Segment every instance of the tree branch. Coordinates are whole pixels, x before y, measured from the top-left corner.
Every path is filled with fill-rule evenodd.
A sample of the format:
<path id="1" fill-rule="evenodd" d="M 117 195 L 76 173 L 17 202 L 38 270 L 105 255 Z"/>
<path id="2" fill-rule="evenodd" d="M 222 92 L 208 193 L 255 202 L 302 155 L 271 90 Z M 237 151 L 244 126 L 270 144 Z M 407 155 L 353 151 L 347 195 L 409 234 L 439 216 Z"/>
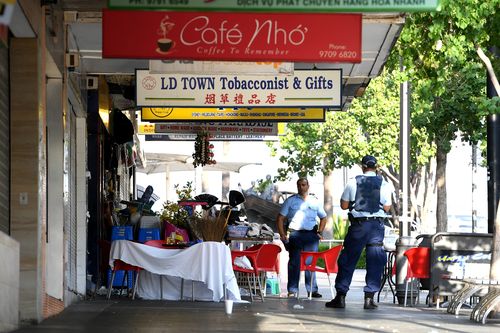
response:
<path id="1" fill-rule="evenodd" d="M 491 80 L 496 91 L 497 96 L 500 96 L 500 85 L 496 76 L 490 60 L 485 54 L 482 49 L 478 46 L 476 50 L 477 53 L 480 58 L 484 63 L 490 76 Z"/>

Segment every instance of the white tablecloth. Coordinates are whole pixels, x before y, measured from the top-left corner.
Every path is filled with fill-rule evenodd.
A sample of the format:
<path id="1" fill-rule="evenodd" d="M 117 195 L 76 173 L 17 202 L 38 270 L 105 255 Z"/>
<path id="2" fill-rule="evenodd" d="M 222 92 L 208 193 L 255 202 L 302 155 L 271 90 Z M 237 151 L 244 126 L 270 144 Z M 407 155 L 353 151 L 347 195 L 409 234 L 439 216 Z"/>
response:
<path id="1" fill-rule="evenodd" d="M 241 297 L 233 270 L 230 250 L 224 243 L 210 242 L 203 242 L 184 249 L 168 249 L 158 248 L 125 240 L 112 241 L 109 266 L 113 267 L 113 259 L 119 259 L 127 263 L 144 268 L 140 275 L 137 294 L 146 299 L 180 299 L 181 282 L 184 278 L 184 296 L 190 298 L 191 296 L 192 281 L 194 281 L 194 296 L 196 300 L 209 300 L 218 302 L 224 298 L 224 284 L 227 291 L 227 298 L 236 301 L 240 301 Z M 159 292 L 163 288 L 163 295 Z M 159 279 L 163 279 L 162 284 Z"/>

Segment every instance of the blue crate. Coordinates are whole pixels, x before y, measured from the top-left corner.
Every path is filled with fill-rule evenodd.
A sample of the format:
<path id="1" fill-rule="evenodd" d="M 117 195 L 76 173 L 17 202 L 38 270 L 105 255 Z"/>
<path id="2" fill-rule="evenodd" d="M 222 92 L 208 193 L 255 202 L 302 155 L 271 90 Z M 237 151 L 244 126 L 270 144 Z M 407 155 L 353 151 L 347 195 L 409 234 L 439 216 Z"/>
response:
<path id="1" fill-rule="evenodd" d="M 139 229 L 138 241 L 142 243 L 143 243 L 149 240 L 159 240 L 160 238 L 160 229 L 158 228 L 143 228 Z"/>
<path id="2" fill-rule="evenodd" d="M 113 226 L 112 229 L 111 241 L 118 240 L 133 240 L 133 227 L 131 226 Z"/>
<path id="3" fill-rule="evenodd" d="M 113 283 L 113 287 L 121 287 L 122 282 L 125 271 L 121 270 L 117 271 L 116 270 L 115 277 Z M 124 287 L 131 288 L 132 288 L 133 285 L 134 273 L 135 272 L 129 271 L 127 275 L 127 279 L 125 280 Z M 112 270 L 108 268 L 108 275 L 107 286 L 109 286 L 109 282 L 111 281 Z"/>

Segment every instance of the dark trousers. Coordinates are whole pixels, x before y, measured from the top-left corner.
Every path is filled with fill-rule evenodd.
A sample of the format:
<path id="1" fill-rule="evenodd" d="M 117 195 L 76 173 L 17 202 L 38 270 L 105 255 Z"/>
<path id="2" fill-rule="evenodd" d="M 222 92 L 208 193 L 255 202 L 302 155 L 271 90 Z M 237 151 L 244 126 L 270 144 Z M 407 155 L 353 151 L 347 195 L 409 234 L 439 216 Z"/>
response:
<path id="1" fill-rule="evenodd" d="M 335 282 L 335 288 L 339 294 L 346 294 L 349 289 L 354 271 L 363 249 L 366 247 L 366 278 L 365 276 L 366 285 L 364 288 L 364 293 L 375 293 L 380 289 L 381 279 L 384 267 L 387 259 L 382 245 L 384 237 L 384 222 L 378 219 L 351 222 L 343 245 L 343 249 L 338 259 L 338 272 Z"/>
<path id="2" fill-rule="evenodd" d="M 287 290 L 290 292 L 297 292 L 300 278 L 300 256 L 302 251 L 310 251 L 317 252 L 319 244 L 319 237 L 315 231 L 292 231 L 289 236 L 288 251 L 289 251 L 288 274 Z M 307 271 L 305 273 L 305 284 L 307 292 L 317 292 L 318 290 L 315 274 Z M 309 290 L 311 279 L 313 279 L 312 290 Z M 310 257 L 309 261 L 311 261 Z"/>

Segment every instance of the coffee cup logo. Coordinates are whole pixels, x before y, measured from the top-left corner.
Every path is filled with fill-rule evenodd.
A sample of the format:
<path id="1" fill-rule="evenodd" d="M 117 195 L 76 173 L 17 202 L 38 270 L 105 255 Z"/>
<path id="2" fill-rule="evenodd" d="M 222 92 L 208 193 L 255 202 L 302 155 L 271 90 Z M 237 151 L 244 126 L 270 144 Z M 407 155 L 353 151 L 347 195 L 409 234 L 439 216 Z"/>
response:
<path id="1" fill-rule="evenodd" d="M 158 48 L 159 48 L 161 52 L 168 52 L 173 45 L 173 41 L 171 39 L 167 38 L 159 38 L 157 42 Z"/>
<path id="2" fill-rule="evenodd" d="M 174 45 L 174 42 L 167 36 L 169 33 L 173 28 L 175 24 L 174 23 L 169 21 L 169 16 L 167 15 L 161 20 L 159 28 L 157 32 L 157 33 L 162 37 L 157 40 L 157 44 L 158 48 L 155 50 L 159 53 L 163 54 L 169 52 Z"/>

